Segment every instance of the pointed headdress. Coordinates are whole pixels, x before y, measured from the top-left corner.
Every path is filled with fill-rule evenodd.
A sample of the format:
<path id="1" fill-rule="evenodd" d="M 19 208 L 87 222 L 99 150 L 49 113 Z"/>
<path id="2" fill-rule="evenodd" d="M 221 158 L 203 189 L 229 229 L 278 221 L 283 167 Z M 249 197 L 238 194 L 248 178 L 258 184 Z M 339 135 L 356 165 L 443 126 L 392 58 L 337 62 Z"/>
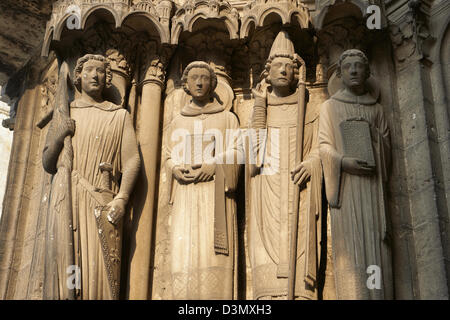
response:
<path id="1" fill-rule="evenodd" d="M 289 37 L 288 33 L 284 30 L 283 30 L 278 33 L 272 45 L 269 56 L 269 60 L 273 60 L 276 57 L 289 57 L 294 58 L 295 52 L 294 46 L 292 42 Z"/>
<path id="2" fill-rule="evenodd" d="M 281 30 L 276 37 L 273 43 L 270 51 L 269 56 L 266 62 L 265 69 L 261 76 L 263 77 L 267 77 L 271 62 L 277 57 L 282 57 L 291 58 L 296 65 L 296 77 L 298 81 L 298 70 L 304 62 L 300 56 L 295 53 L 294 45 L 290 38 L 286 30 Z"/>

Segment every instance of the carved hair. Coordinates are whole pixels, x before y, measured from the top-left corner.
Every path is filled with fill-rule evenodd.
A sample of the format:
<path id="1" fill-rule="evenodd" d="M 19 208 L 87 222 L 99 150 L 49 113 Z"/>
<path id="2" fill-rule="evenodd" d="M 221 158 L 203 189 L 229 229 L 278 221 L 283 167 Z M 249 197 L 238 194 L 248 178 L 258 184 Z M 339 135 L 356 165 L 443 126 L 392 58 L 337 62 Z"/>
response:
<path id="1" fill-rule="evenodd" d="M 341 78 L 341 70 L 342 64 L 347 57 L 351 57 L 356 56 L 361 58 L 366 67 L 366 79 L 369 78 L 370 74 L 370 68 L 368 59 L 366 55 L 361 51 L 357 49 L 352 49 L 345 51 L 340 57 L 336 72 L 337 77 Z"/>
<path id="2" fill-rule="evenodd" d="M 107 88 L 111 87 L 112 75 L 110 64 L 105 57 L 101 55 L 87 54 L 82 57 L 78 59 L 74 72 L 75 77 L 74 82 L 75 87 L 81 92 L 81 74 L 84 64 L 85 63 L 90 60 L 95 60 L 103 62 L 105 66 L 105 87 Z"/>
<path id="3" fill-rule="evenodd" d="M 183 88 L 186 93 L 190 95 L 190 91 L 187 87 L 187 82 L 189 71 L 194 68 L 203 68 L 209 71 L 210 75 L 210 95 L 213 95 L 212 94 L 216 88 L 217 84 L 217 76 L 213 69 L 208 63 L 201 61 L 194 61 L 189 64 L 185 69 L 182 76 L 182 82 Z"/>
<path id="4" fill-rule="evenodd" d="M 300 75 L 298 74 L 300 73 L 301 61 L 298 59 L 296 53 L 295 55 L 279 53 L 269 56 L 269 57 L 266 62 L 264 71 L 263 72 L 261 76 L 261 79 L 266 78 L 270 84 L 269 74 L 271 66 L 272 63 L 274 59 L 278 57 L 291 59 L 294 65 L 294 80 L 291 86 L 295 87 L 297 84 L 299 80 Z"/>

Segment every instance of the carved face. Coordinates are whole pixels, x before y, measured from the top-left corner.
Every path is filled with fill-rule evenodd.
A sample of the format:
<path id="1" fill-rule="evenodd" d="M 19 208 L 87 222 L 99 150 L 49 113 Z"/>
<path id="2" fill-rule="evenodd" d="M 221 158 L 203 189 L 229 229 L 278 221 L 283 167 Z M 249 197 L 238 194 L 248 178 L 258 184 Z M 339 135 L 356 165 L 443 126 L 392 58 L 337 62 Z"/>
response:
<path id="1" fill-rule="evenodd" d="M 269 75 L 270 82 L 273 87 L 289 87 L 294 79 L 294 64 L 291 58 L 284 57 L 275 57 L 270 66 Z"/>
<path id="2" fill-rule="evenodd" d="M 204 68 L 193 68 L 188 72 L 187 83 L 187 87 L 192 97 L 197 100 L 202 100 L 209 99 L 210 96 L 211 80 L 210 72 Z"/>
<path id="3" fill-rule="evenodd" d="M 82 91 L 90 95 L 95 94 L 101 93 L 105 85 L 106 75 L 106 71 L 105 64 L 101 61 L 91 59 L 84 63 L 83 68 L 81 74 L 82 79 L 81 84 Z"/>
<path id="4" fill-rule="evenodd" d="M 357 87 L 363 85 L 367 78 L 366 70 L 366 66 L 363 59 L 357 56 L 349 56 L 342 62 L 341 67 L 341 77 L 343 82 L 346 87 Z"/>

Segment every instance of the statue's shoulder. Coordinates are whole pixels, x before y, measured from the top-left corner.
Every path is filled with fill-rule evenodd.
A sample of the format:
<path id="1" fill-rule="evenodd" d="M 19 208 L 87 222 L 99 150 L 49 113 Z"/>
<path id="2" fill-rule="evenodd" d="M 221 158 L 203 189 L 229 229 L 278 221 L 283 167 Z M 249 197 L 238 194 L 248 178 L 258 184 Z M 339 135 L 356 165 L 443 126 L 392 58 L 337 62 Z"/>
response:
<path id="1" fill-rule="evenodd" d="M 335 102 L 336 104 L 336 100 L 331 97 L 330 98 L 324 101 L 321 106 L 321 110 L 323 108 L 327 108 L 331 107 Z"/>

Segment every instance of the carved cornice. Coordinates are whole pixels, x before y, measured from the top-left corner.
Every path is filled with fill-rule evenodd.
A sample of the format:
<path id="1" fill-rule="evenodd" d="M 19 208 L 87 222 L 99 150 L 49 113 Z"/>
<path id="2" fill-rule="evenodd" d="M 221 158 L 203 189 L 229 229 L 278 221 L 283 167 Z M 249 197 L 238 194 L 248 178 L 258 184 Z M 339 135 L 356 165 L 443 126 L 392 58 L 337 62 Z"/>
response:
<path id="1" fill-rule="evenodd" d="M 251 25 L 255 27 L 262 27 L 267 16 L 273 13 L 279 16 L 283 24 L 288 24 L 294 21 L 295 18 L 302 29 L 308 28 L 311 23 L 311 19 L 308 8 L 304 4 L 297 0 L 284 0 L 273 2 L 275 1 L 263 0 L 253 0 L 244 7 L 241 17 L 242 24 L 241 26 L 240 37 L 244 38 L 248 37 Z"/>
<path id="2" fill-rule="evenodd" d="M 142 16 L 148 19 L 155 27 L 160 37 L 161 43 L 169 43 L 170 39 L 170 34 L 169 25 L 173 6 L 173 2 L 169 0 L 156 1 L 144 0 L 60 0 L 53 4 L 53 9 L 51 17 L 47 24 L 42 53 L 43 57 L 48 55 L 50 43 L 53 40 L 59 41 L 63 30 L 67 23 L 68 19 L 71 19 L 75 15 L 79 21 L 76 27 L 83 30 L 90 15 L 99 10 L 106 10 L 111 13 L 114 19 L 116 28 L 121 27 L 124 21 L 131 16 Z"/>
<path id="3" fill-rule="evenodd" d="M 177 10 L 172 20 L 171 44 L 178 44 L 179 37 L 182 31 L 187 31 L 192 32 L 194 23 L 199 19 L 218 19 L 223 20 L 229 33 L 230 39 L 237 39 L 239 36 L 239 15 L 237 9 L 233 8 L 227 1 L 219 0 L 188 0 L 181 8 Z"/>

